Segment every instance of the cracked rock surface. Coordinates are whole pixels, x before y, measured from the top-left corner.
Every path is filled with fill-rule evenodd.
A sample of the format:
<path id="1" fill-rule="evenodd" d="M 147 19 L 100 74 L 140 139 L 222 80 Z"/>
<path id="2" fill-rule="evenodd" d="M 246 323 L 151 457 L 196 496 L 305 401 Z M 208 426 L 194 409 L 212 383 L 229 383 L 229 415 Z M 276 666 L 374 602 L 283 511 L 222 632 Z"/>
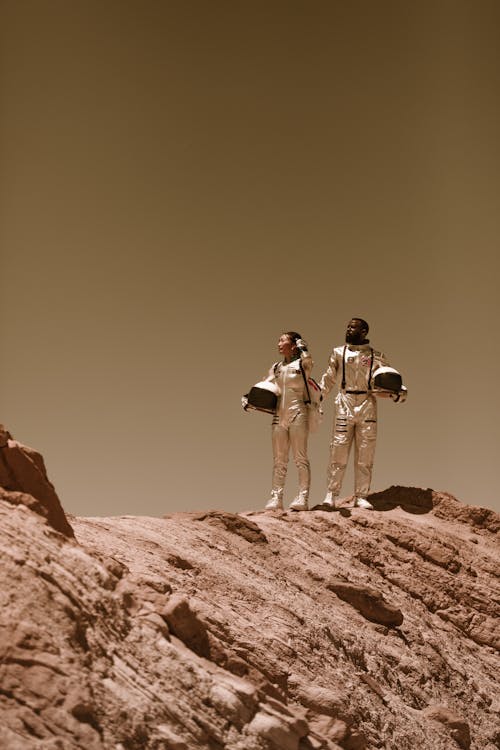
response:
<path id="1" fill-rule="evenodd" d="M 0 750 L 370 750 L 377 747 L 386 750 L 494 750 L 500 747 L 499 656 L 500 641 L 499 516 L 483 508 L 463 504 L 448 494 L 415 488 L 394 487 L 371 496 L 374 512 L 351 508 L 348 498 L 339 511 L 225 513 L 221 511 L 153 517 L 67 518 L 75 537 L 63 525 L 57 531 L 27 493 L 0 492 Z"/>

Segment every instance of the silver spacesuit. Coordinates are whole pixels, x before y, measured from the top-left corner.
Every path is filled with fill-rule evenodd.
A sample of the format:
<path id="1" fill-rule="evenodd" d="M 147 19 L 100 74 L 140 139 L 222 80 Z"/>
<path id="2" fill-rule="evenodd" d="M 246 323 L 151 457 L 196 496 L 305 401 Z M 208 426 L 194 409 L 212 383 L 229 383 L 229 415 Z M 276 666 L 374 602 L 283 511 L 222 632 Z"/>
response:
<path id="1" fill-rule="evenodd" d="M 308 351 L 304 348 L 297 357 L 288 363 L 284 361 L 278 362 L 269 370 L 268 378 L 278 386 L 280 393 L 278 400 L 277 410 L 272 422 L 273 470 L 271 498 L 265 507 L 268 509 L 282 509 L 283 497 L 290 447 L 298 472 L 299 493 L 290 506 L 292 509 L 301 510 L 307 509 L 310 484 L 310 466 L 307 454 L 309 408 L 306 402 L 307 397 L 304 376 L 306 380 L 312 369 L 313 363 Z"/>
<path id="2" fill-rule="evenodd" d="M 358 345 L 348 344 L 335 348 L 331 354 L 328 367 L 321 379 L 320 384 L 324 397 L 328 394 L 336 382 L 340 381 L 340 387 L 335 402 L 335 415 L 332 435 L 330 460 L 328 469 L 327 486 L 328 492 L 324 502 L 335 506 L 335 498 L 339 495 L 353 439 L 355 446 L 355 495 L 362 507 L 371 507 L 365 499 L 370 488 L 377 433 L 377 401 L 370 388 L 372 372 L 377 368 L 388 363 L 384 355 L 379 351 L 372 349 L 368 343 Z"/>

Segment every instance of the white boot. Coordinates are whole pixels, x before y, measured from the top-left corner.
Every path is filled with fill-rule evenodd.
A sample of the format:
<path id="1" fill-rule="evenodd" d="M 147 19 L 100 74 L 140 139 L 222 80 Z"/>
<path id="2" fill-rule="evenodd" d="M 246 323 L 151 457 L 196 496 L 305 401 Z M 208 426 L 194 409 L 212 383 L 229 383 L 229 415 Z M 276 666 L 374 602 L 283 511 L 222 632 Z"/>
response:
<path id="1" fill-rule="evenodd" d="M 362 497 L 357 497 L 354 503 L 354 507 L 357 507 L 365 509 L 369 509 L 373 510 L 373 506 L 366 498 Z"/>
<path id="2" fill-rule="evenodd" d="M 338 495 L 334 495 L 332 491 L 328 491 L 323 502 L 323 505 L 326 506 L 332 510 L 336 508 L 336 504 L 338 499 Z"/>
<path id="3" fill-rule="evenodd" d="M 283 510 L 283 506 L 282 497 L 283 493 L 279 490 L 272 490 L 271 495 L 269 500 L 265 506 L 265 510 Z"/>
<path id="4" fill-rule="evenodd" d="M 300 491 L 299 493 L 292 502 L 289 506 L 290 510 L 300 511 L 304 511 L 308 510 L 308 493 L 305 491 Z"/>

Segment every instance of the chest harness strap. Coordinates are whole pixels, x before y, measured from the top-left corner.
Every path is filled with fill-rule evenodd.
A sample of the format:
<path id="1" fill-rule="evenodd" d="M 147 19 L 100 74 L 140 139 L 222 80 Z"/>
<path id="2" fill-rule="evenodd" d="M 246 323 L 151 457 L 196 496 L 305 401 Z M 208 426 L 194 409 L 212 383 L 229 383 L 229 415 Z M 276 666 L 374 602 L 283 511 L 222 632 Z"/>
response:
<path id="1" fill-rule="evenodd" d="M 307 394 L 307 400 L 305 400 L 306 405 L 307 404 L 311 404 L 311 400 L 308 382 L 302 365 L 302 363 L 299 359 L 299 365 L 303 378 Z"/>

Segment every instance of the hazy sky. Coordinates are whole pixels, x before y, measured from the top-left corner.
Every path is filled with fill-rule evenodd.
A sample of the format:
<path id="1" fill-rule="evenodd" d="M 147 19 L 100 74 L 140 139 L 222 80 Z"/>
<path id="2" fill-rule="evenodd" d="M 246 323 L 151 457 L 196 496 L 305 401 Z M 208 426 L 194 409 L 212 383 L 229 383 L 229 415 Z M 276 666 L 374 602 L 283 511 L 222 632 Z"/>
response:
<path id="1" fill-rule="evenodd" d="M 371 340 L 402 372 L 410 392 L 407 404 L 381 403 L 373 490 L 400 483 L 449 491 L 469 503 L 500 509 L 497 477 L 500 417 L 496 392 L 500 371 L 499 325 L 500 147 L 500 4 L 496 0 L 300 2 L 11 0 L 1 8 L 0 156 L 1 342 L 0 417 L 17 439 L 40 450 L 66 510 L 80 515 L 153 514 L 213 507 L 236 511 L 262 507 L 269 494 L 271 473 L 270 418 L 241 411 L 240 397 L 278 358 L 275 345 L 282 330 L 297 329 L 309 343 L 319 380 L 333 346 L 342 344 L 346 320 L 357 314 L 371 322 Z M 313 503 L 323 498 L 334 399 L 330 398 L 322 430 L 311 437 Z M 296 469 L 290 463 L 287 500 L 296 492 Z M 352 473 L 348 473 L 343 494 L 352 493 Z"/>

